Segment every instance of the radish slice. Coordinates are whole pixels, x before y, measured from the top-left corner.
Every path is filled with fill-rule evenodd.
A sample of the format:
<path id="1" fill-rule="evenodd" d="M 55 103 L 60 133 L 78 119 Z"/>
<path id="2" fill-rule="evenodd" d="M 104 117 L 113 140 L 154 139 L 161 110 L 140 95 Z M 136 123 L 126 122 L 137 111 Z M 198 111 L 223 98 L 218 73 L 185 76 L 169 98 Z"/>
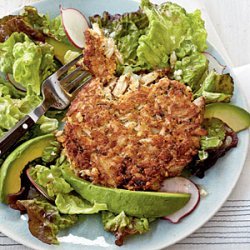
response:
<path id="1" fill-rule="evenodd" d="M 221 64 L 214 56 L 207 52 L 204 52 L 204 54 L 208 60 L 209 62 L 209 70 L 213 70 L 213 69 L 219 74 L 223 74 L 225 69 L 226 69 L 226 66 Z"/>
<path id="2" fill-rule="evenodd" d="M 8 73 L 7 72 L 6 78 L 15 88 L 23 92 L 26 92 L 26 88 L 24 87 L 19 83 L 15 81 L 12 74 Z"/>
<path id="3" fill-rule="evenodd" d="M 170 215 L 163 217 L 164 219 L 168 220 L 173 223 L 177 223 L 183 218 L 190 214 L 196 207 L 198 204 L 200 200 L 200 193 L 198 187 L 191 181 L 190 180 L 183 177 L 172 177 L 174 178 L 169 178 L 164 181 L 162 187 L 159 191 L 174 193 L 190 193 L 191 195 L 190 199 L 186 205 L 182 208 L 176 212 Z"/>
<path id="4" fill-rule="evenodd" d="M 81 49 L 85 47 L 85 38 L 84 34 L 85 30 L 89 28 L 89 24 L 87 20 L 83 14 L 78 10 L 73 8 L 69 8 L 63 9 L 60 5 L 60 9 L 62 20 L 63 26 L 66 34 L 71 43 L 77 47 Z"/>

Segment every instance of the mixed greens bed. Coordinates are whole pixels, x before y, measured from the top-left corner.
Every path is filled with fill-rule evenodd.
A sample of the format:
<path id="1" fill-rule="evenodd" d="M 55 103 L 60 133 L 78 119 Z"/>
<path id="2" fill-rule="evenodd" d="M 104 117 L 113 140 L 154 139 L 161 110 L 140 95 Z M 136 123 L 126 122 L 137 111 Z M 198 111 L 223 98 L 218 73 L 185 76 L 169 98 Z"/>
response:
<path id="1" fill-rule="evenodd" d="M 113 39 L 122 57 L 116 71 L 118 76 L 128 72 L 134 74 L 147 73 L 159 68 L 167 70 L 169 78 L 177 80 L 190 87 L 195 98 L 204 97 L 206 104 L 223 103 L 230 102 L 234 88 L 231 76 L 209 68 L 209 62 L 205 52 L 207 48 L 207 33 L 199 10 L 189 14 L 179 5 L 169 2 L 158 5 L 151 4 L 148 0 L 142 0 L 140 8 L 137 12 L 113 15 L 107 12 L 102 14 L 89 17 L 90 23 L 99 25 L 105 36 Z M 29 140 L 41 136 L 51 136 L 51 141 L 44 148 L 41 157 L 35 159 L 23 167 L 23 172 L 21 176 L 21 190 L 17 193 L 9 193 L 7 198 L 2 195 L 6 190 L 1 190 L 1 200 L 9 204 L 11 208 L 19 210 L 23 213 L 27 213 L 29 218 L 29 229 L 33 235 L 48 244 L 55 244 L 59 243 L 56 236 L 59 231 L 75 224 L 81 214 L 89 214 L 100 213 L 105 230 L 112 232 L 117 236 L 116 245 L 122 245 L 124 236 L 148 232 L 150 223 L 157 218 L 145 218 L 126 215 L 122 209 L 120 213 L 116 213 L 109 211 L 107 204 L 99 201 L 92 203 L 84 199 L 65 178 L 65 173 L 70 169 L 69 164 L 62 151 L 62 147 L 50 133 L 56 133 L 65 111 L 49 110 L 37 123 L 18 143 L 20 145 Z M 4 17 L 0 21 L 0 138 L 5 133 L 42 101 L 40 90 L 43 80 L 81 52 L 69 41 L 62 23 L 61 15 L 53 19 L 46 15 L 41 14 L 33 7 L 27 6 L 21 14 Z M 202 136 L 200 151 L 186 168 L 182 175 L 203 177 L 206 170 L 213 166 L 219 157 L 223 156 L 230 148 L 237 146 L 238 141 L 236 131 L 219 119 L 208 117 L 204 121 L 203 126 L 208 132 L 206 136 Z M 15 157 L 13 153 L 0 158 L 0 164 L 6 166 L 8 158 Z M 4 189 L 4 175 L 1 171 L 1 188 Z M 44 195 L 37 191 L 37 187 L 44 190 Z M 28 178 L 26 173 L 28 167 Z"/>

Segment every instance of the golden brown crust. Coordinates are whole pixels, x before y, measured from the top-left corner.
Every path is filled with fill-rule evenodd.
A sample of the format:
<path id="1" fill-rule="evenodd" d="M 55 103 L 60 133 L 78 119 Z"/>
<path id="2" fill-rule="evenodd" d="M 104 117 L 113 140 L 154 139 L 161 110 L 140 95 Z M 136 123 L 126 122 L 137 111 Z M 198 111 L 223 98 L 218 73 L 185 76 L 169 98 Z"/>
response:
<path id="1" fill-rule="evenodd" d="M 110 55 L 107 55 L 107 50 L 106 46 L 107 40 L 104 36 L 99 34 L 93 30 L 89 29 L 85 31 L 86 46 L 83 53 L 84 53 L 84 59 L 83 61 L 84 65 L 90 73 L 94 76 L 99 78 L 104 82 L 108 82 L 113 76 L 116 70 L 116 58 L 115 53 L 111 53 Z"/>
<path id="2" fill-rule="evenodd" d="M 200 138 L 205 132 L 201 127 L 203 116 L 204 104 L 197 105 L 193 103 L 192 94 L 185 85 L 176 81 L 172 81 L 167 78 L 163 78 L 150 86 L 141 85 L 133 91 L 127 91 L 118 97 L 106 98 L 104 88 L 99 79 L 95 79 L 85 88 L 81 91 L 73 102 L 67 114 L 64 132 L 61 140 L 68 156 L 78 174 L 84 178 L 104 186 L 124 188 L 132 190 L 158 190 L 162 182 L 166 177 L 179 175 L 184 168 L 198 151 Z"/>

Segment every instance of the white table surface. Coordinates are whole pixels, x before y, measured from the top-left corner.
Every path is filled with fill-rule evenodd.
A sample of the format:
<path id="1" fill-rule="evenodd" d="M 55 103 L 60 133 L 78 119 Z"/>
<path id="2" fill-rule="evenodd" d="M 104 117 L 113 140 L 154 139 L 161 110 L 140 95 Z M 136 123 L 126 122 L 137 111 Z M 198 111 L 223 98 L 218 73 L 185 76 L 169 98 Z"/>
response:
<path id="1" fill-rule="evenodd" d="M 210 17 L 231 60 L 233 67 L 240 66 L 250 63 L 250 30 L 248 27 L 250 23 L 250 0 L 198 0 L 203 2 Z M 22 5 L 30 2 L 40 1 L 38 0 L 0 0 L 0 16 L 6 15 L 9 12 Z M 10 245 L 0 245 L 0 249 L 22 250 L 29 249 L 22 246 L 7 238 L 4 242 Z M 187 247 L 186 243 L 182 247 L 181 243 L 169 248 L 172 249 L 183 249 Z M 202 246 L 191 246 L 187 248 L 200 250 L 209 249 Z M 250 249 L 250 244 L 238 246 L 238 249 Z M 240 191 L 236 189 L 232 197 L 237 196 Z M 220 249 L 227 250 L 229 246 L 222 245 Z M 250 232 L 246 230 L 246 232 L 250 240 Z M 223 205 L 228 206 L 232 200 Z M 196 232 L 202 234 L 202 229 Z M 249 182 L 248 181 L 245 175 L 245 182 Z M 0 233 L 1 238 L 5 236 Z M 213 40 L 212 36 L 209 40 Z M 190 239 L 186 239 L 187 243 Z M 208 248 L 212 250 L 214 248 Z"/>

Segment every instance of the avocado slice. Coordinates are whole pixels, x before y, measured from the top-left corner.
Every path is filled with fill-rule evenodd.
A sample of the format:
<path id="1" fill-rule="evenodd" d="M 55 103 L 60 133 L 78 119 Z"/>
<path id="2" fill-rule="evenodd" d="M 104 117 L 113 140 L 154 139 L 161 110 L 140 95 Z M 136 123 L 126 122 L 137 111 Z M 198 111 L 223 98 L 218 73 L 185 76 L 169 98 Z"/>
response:
<path id="1" fill-rule="evenodd" d="M 42 156 L 43 149 L 49 145 L 51 141 L 56 139 L 53 134 L 48 134 L 43 136 L 37 137 L 28 141 L 24 143 L 18 147 L 7 157 L 2 166 L 0 170 L 0 201 L 7 203 L 7 195 L 10 194 L 17 193 L 21 188 L 21 180 L 20 176 L 23 170 L 28 163 Z"/>
<path id="2" fill-rule="evenodd" d="M 91 203 L 93 204 L 94 202 L 103 203 L 107 204 L 108 210 L 117 214 L 123 211 L 128 215 L 138 217 L 142 217 L 151 218 L 162 217 L 174 213 L 180 209 L 188 202 L 190 198 L 190 194 L 184 193 L 172 193 L 160 192 L 138 191 L 131 191 L 122 189 L 102 187 L 102 186 L 95 185 L 76 176 L 72 170 L 66 166 L 62 166 L 62 172 L 65 179 L 74 189 L 80 195 Z"/>
<path id="3" fill-rule="evenodd" d="M 224 122 L 232 129 L 236 132 L 238 132 L 247 128 L 250 126 L 250 114 L 245 110 L 239 107 L 232 104 L 226 103 L 214 103 L 206 105 L 204 117 L 207 118 L 217 118 L 223 121 Z"/>
<path id="4" fill-rule="evenodd" d="M 64 57 L 65 53 L 69 50 L 75 51 L 81 53 L 81 50 L 77 48 L 72 45 L 64 43 L 61 42 L 54 39 L 55 38 L 47 37 L 46 40 L 46 42 L 54 47 L 54 54 L 57 59 L 63 64 L 64 64 Z"/>

